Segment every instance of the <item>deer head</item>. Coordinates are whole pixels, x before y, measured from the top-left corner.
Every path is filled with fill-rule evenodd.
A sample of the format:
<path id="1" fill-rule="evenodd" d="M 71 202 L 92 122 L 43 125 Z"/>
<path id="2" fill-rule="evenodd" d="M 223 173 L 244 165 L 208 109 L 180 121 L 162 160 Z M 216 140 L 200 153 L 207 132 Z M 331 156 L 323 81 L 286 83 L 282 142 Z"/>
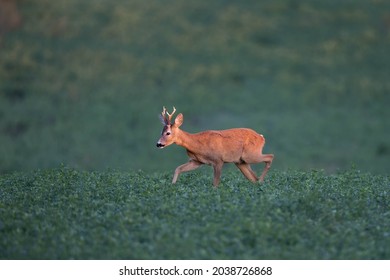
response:
<path id="1" fill-rule="evenodd" d="M 162 131 L 161 136 L 156 145 L 159 148 L 163 148 L 172 144 L 175 143 L 176 139 L 176 134 L 183 122 L 183 115 L 180 113 L 175 119 L 174 123 L 171 122 L 172 117 L 176 111 L 176 107 L 173 107 L 173 111 L 170 115 L 164 106 L 163 111 L 159 117 L 164 126 Z"/>

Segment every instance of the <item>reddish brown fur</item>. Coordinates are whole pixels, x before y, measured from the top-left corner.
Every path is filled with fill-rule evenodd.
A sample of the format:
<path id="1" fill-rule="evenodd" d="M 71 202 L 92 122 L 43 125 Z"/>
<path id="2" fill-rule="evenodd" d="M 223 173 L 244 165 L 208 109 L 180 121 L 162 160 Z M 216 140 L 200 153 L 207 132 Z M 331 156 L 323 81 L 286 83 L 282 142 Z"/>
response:
<path id="1" fill-rule="evenodd" d="M 237 128 L 217 131 L 213 130 L 205 131 L 194 134 L 187 133 L 179 128 L 183 122 L 183 115 L 180 113 L 176 118 L 173 124 L 171 124 L 171 118 L 176 110 L 174 109 L 173 114 L 164 115 L 167 113 L 164 107 L 161 117 L 164 124 L 161 138 L 157 141 L 157 147 L 163 148 L 174 143 L 185 148 L 190 159 L 188 162 L 176 168 L 172 182 L 175 184 L 180 173 L 193 170 L 204 164 L 212 165 L 214 169 L 214 178 L 213 183 L 215 187 L 219 184 L 223 163 L 235 163 L 248 180 L 255 182 L 262 182 L 272 163 L 274 156 L 273 154 L 261 154 L 265 143 L 265 138 L 251 129 L 245 128 Z M 265 162 L 265 168 L 259 179 L 251 168 L 250 164 Z"/>

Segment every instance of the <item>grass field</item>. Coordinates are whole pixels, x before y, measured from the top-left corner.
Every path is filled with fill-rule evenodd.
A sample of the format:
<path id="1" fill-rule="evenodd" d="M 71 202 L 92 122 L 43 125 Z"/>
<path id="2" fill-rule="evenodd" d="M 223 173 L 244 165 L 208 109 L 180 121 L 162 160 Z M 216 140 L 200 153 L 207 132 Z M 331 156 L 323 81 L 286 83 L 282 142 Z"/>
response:
<path id="1" fill-rule="evenodd" d="M 299 172 L 271 172 L 264 185 L 254 185 L 245 180 L 239 172 L 226 172 L 218 189 L 211 187 L 211 173 L 202 171 L 183 175 L 176 186 L 170 184 L 172 174 L 157 173 L 152 175 L 141 172 L 82 172 L 64 167 L 57 169 L 0 176 L 0 259 L 390 259 L 390 221 L 389 176 L 375 176 L 352 170 L 330 176 L 321 171 Z"/>
<path id="2" fill-rule="evenodd" d="M 380 0 L 330 1 L 308 0 L 188 1 L 100 0 L 16 1 L 15 19 L 20 16 L 21 25 L 14 30 L 4 28 L 4 13 L 0 13 L 0 259 L 326 259 L 389 259 L 390 245 L 389 235 L 390 97 L 390 1 Z M 266 136 L 265 152 L 275 154 L 273 165 L 264 185 L 251 185 L 235 168 L 227 167 L 224 171 L 220 188 L 211 188 L 211 168 L 183 175 L 176 186 L 170 184 L 174 168 L 187 161 L 185 152 L 175 145 L 160 151 L 154 147 L 162 129 L 158 116 L 163 106 L 174 107 L 185 116 L 182 129 L 190 132 L 237 127 L 249 127 Z"/>
<path id="3" fill-rule="evenodd" d="M 274 168 L 279 170 L 316 168 L 332 172 L 348 169 L 353 163 L 358 169 L 376 174 L 387 174 L 390 163 L 390 113 L 388 109 L 390 102 L 390 55 L 389 1 L 378 0 L 336 1 L 212 1 L 169 1 L 118 0 L 114 5 L 109 0 L 25 1 L 17 1 L 23 24 L 20 28 L 4 35 L 0 47 L 0 173 L 58 167 L 61 163 L 84 170 L 105 170 L 109 168 L 121 170 L 169 171 L 187 159 L 181 149 L 158 151 L 154 147 L 162 127 L 157 117 L 163 106 L 174 106 L 185 115 L 184 129 L 195 132 L 207 129 L 221 129 L 240 126 L 253 128 L 267 137 L 266 152 L 275 154 Z"/>

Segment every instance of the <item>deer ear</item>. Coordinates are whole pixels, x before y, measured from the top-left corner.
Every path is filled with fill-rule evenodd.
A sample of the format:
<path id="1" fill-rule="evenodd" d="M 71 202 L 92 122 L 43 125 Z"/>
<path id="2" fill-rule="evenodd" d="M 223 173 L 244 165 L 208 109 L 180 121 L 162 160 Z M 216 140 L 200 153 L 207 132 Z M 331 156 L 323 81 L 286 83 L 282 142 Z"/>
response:
<path id="1" fill-rule="evenodd" d="M 175 122 L 174 123 L 176 127 L 180 127 L 182 125 L 183 121 L 183 115 L 181 112 L 180 115 L 179 113 L 175 119 Z"/>

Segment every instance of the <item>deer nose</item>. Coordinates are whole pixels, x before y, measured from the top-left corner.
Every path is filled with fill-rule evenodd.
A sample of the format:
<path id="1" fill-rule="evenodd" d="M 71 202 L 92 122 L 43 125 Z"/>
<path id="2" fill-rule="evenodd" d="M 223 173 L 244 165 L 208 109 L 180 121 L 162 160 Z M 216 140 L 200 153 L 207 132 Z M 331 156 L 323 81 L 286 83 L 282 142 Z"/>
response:
<path id="1" fill-rule="evenodd" d="M 155 145 L 159 148 L 161 148 L 165 146 L 166 145 L 164 145 L 159 142 Z"/>

